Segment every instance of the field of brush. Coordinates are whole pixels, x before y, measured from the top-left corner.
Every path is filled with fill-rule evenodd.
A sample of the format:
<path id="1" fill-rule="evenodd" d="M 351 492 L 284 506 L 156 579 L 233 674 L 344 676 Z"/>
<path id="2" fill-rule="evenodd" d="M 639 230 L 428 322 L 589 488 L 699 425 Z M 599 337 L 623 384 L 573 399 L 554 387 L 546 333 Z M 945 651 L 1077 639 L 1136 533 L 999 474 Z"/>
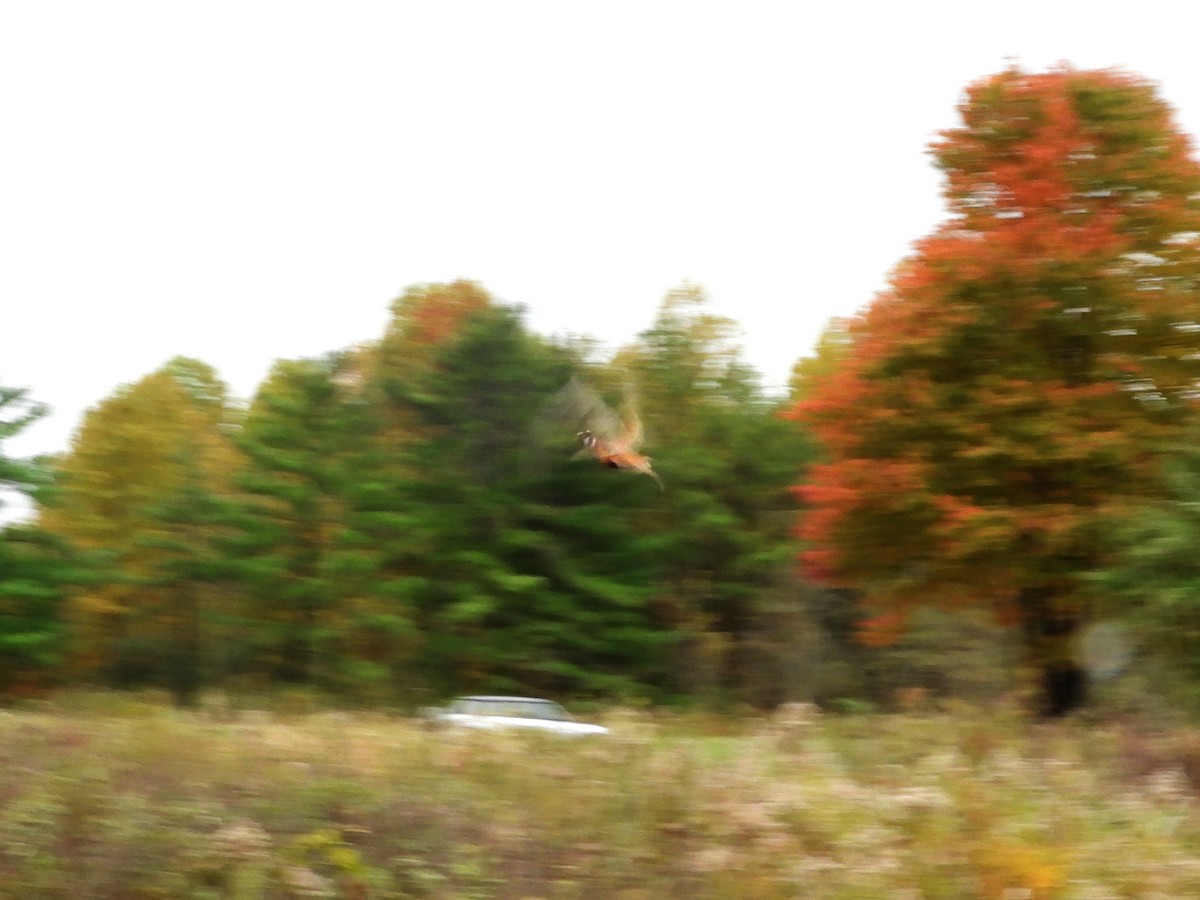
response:
<path id="1" fill-rule="evenodd" d="M 1127 724 L 1087 722 L 1036 723 L 1000 709 L 834 716 L 795 706 L 768 718 L 723 718 L 615 710 L 592 718 L 612 727 L 609 737 L 580 740 L 429 731 L 409 717 L 365 713 L 183 712 L 147 702 L 60 703 L 0 713 L 0 898 L 546 898 L 1007 898 L 1175 898 L 1200 896 L 1200 739 L 1184 728 L 1157 732 Z"/>

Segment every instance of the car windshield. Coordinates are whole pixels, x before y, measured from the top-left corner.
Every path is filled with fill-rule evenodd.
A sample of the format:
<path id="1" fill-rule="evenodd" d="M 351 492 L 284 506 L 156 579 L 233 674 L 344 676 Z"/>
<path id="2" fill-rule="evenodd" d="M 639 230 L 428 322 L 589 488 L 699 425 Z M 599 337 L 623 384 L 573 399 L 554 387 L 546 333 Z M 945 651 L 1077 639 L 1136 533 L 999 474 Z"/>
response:
<path id="1" fill-rule="evenodd" d="M 455 702 L 453 709 L 455 713 L 491 716 L 538 719 L 557 721 L 570 721 L 569 716 L 559 705 L 550 701 L 493 698 L 463 699 Z"/>

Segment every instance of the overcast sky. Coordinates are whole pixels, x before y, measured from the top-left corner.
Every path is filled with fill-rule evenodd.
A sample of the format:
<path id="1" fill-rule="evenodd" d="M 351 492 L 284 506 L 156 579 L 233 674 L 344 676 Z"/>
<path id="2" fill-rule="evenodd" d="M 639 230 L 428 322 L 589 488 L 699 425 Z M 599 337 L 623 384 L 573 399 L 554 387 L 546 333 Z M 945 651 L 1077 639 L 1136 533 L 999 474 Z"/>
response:
<path id="1" fill-rule="evenodd" d="M 956 122 L 955 106 L 965 85 L 1014 61 L 1037 70 L 1063 59 L 1082 67 L 1123 66 L 1158 81 L 1186 131 L 1200 134 L 1200 64 L 1186 3 L 1023 2 L 989 3 L 619 2 L 400 2 L 55 2 L 0 2 L 0 385 L 29 387 L 55 413 L 3 449 L 14 454 L 64 450 L 84 410 L 180 353 L 211 363 L 239 397 L 249 397 L 275 359 L 316 355 L 381 335 L 390 301 L 413 283 L 474 278 L 502 300 L 526 304 L 530 326 L 545 334 L 575 331 L 620 345 L 648 326 L 662 295 L 685 280 L 699 284 L 742 328 L 746 356 L 773 386 L 781 384 L 831 316 L 850 314 L 871 300 L 890 270 L 943 215 L 939 180 L 924 150 L 933 133 Z"/>

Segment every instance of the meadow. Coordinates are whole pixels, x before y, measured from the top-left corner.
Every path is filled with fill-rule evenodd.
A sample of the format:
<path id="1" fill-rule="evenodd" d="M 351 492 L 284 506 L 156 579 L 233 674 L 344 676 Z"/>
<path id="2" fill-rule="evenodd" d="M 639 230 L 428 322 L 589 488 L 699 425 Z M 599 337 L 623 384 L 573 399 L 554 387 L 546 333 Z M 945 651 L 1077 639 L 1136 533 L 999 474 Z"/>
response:
<path id="1" fill-rule="evenodd" d="M 587 717 L 609 725 L 610 737 L 581 740 L 437 732 L 402 714 L 235 708 L 226 702 L 187 712 L 135 697 L 82 695 L 0 712 L 0 898 L 513 898 L 947 898 L 1156 898 L 1200 896 L 1200 735 L 1183 726 L 1157 727 L 1125 721 L 1036 722 L 1007 707 L 914 708 L 900 713 L 828 714 L 806 705 L 787 706 L 771 716 L 722 716 L 612 709 Z"/>

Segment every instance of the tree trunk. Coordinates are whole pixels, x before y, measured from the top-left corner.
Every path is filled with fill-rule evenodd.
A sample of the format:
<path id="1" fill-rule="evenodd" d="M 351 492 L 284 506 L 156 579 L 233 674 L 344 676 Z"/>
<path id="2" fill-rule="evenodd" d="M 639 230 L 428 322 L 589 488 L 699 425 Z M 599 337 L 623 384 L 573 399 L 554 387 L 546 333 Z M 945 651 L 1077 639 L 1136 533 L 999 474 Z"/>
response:
<path id="1" fill-rule="evenodd" d="M 1087 687 L 1086 671 L 1076 663 L 1050 664 L 1043 667 L 1043 707 L 1042 714 L 1048 717 L 1062 717 L 1083 706 L 1086 701 Z"/>
<path id="2" fill-rule="evenodd" d="M 1087 701 L 1088 680 L 1086 671 L 1079 663 L 1076 653 L 1077 636 L 1083 623 L 1083 615 L 1073 604 L 1064 601 L 1049 587 L 1024 588 L 1020 597 L 1027 647 L 1032 662 L 1041 675 L 1040 713 L 1047 717 L 1062 717 L 1082 707 Z"/>
<path id="3" fill-rule="evenodd" d="M 170 672 L 170 684 L 176 706 L 183 708 L 195 706 L 201 685 L 201 643 L 199 602 L 194 588 L 189 585 L 183 585 L 178 588 L 173 651 L 169 662 Z"/>

